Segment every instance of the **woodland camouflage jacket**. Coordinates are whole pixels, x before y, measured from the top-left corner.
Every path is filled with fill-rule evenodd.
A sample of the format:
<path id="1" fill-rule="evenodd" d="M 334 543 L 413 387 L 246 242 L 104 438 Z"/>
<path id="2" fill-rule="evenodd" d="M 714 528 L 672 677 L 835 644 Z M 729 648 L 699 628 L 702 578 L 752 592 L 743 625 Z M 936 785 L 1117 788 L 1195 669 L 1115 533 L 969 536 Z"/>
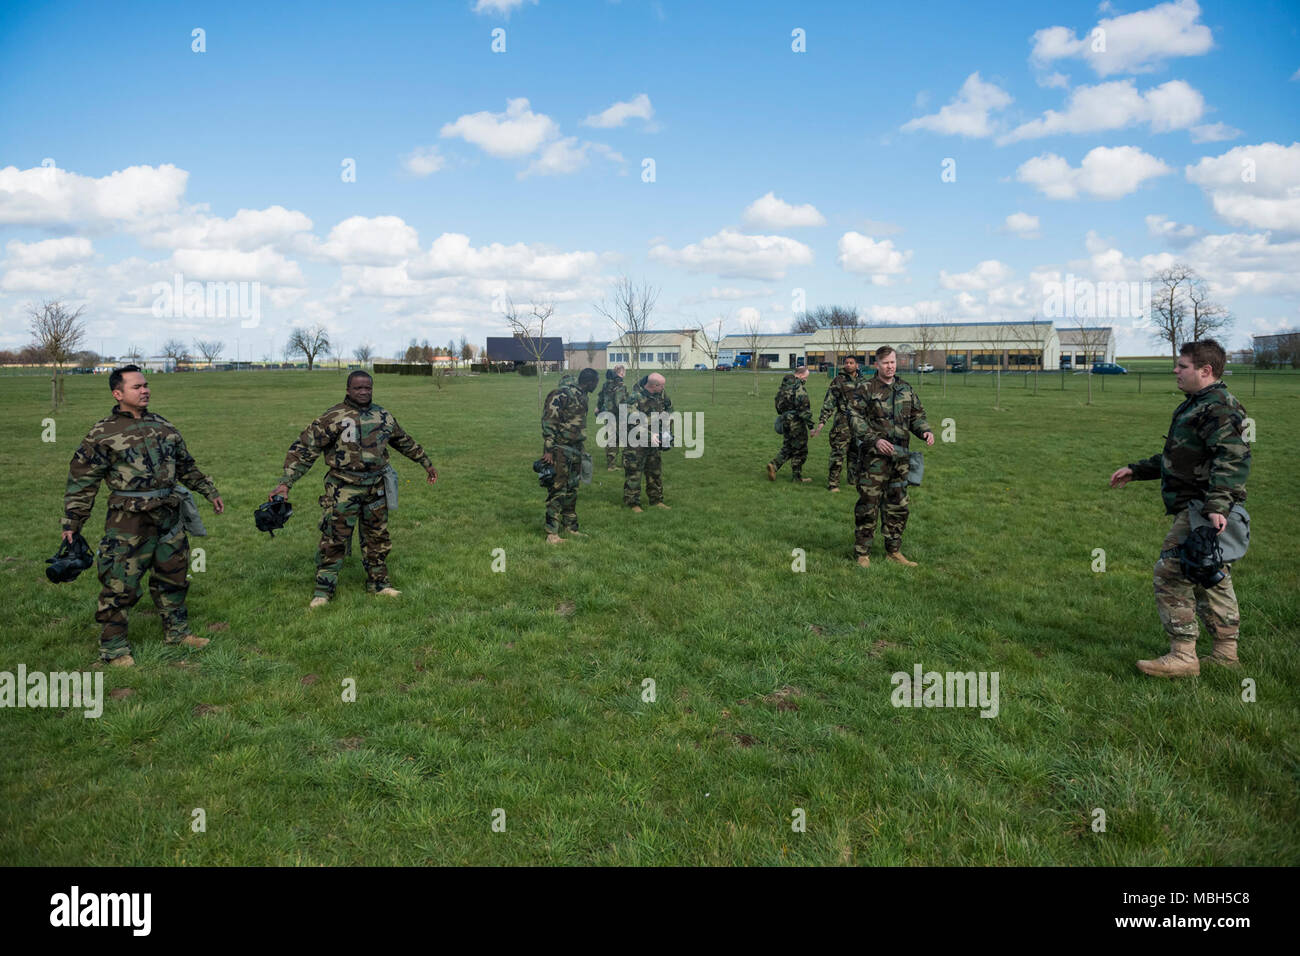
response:
<path id="1" fill-rule="evenodd" d="M 363 407 L 349 398 L 329 409 L 311 423 L 291 446 L 284 462 L 282 482 L 289 487 L 308 472 L 318 457 L 323 455 L 330 472 L 347 483 L 369 485 L 382 480 L 388 461 L 388 445 L 428 470 L 433 465 L 424 449 L 403 430 L 391 413 L 374 402 Z"/>
<path id="2" fill-rule="evenodd" d="M 79 532 L 91 513 L 101 479 L 111 491 L 151 491 L 173 487 L 178 482 L 211 500 L 219 495 L 214 483 L 198 469 L 178 430 L 160 415 L 147 411 L 138 419 L 115 405 L 110 415 L 94 425 L 74 454 L 70 464 L 65 496 L 63 529 Z M 108 505 L 110 509 L 135 512 L 148 511 L 166 505 L 176 506 L 175 499 L 167 497 L 145 498 L 110 494 Z"/>
<path id="3" fill-rule="evenodd" d="M 1191 395 L 1175 410 L 1162 453 L 1129 465 L 1136 480 L 1161 479 L 1161 496 L 1169 514 L 1176 514 L 1194 500 L 1204 500 L 1206 513 L 1227 515 L 1234 503 L 1246 500 L 1245 483 L 1249 475 L 1251 460 L 1249 447 L 1243 436 L 1246 411 L 1220 380 Z"/>

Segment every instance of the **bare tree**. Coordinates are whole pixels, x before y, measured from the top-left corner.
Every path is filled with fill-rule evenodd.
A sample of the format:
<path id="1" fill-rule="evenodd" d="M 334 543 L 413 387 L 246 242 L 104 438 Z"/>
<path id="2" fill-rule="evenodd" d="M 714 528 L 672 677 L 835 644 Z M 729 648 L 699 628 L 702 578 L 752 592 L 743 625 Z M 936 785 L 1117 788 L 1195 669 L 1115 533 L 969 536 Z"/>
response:
<path id="1" fill-rule="evenodd" d="M 650 327 L 650 321 L 660 290 L 644 283 L 638 288 L 629 277 L 623 276 L 609 295 L 594 305 L 595 311 L 613 324 L 623 343 L 631 348 L 630 366 L 634 377 L 639 369 L 641 344 Z"/>
<path id="2" fill-rule="evenodd" d="M 819 323 L 814 310 L 813 312 L 806 311 L 795 316 L 792 323 L 791 330 L 791 334 L 811 334 L 816 332 L 823 327 Z"/>
<path id="3" fill-rule="evenodd" d="M 30 328 L 33 338 L 33 345 L 43 351 L 54 366 L 51 382 L 51 407 L 56 409 L 63 400 L 63 379 L 62 368 L 78 349 L 85 335 L 85 326 L 81 317 L 85 310 L 84 306 L 70 311 L 59 301 L 46 301 L 41 307 L 27 310 L 31 319 Z"/>
<path id="4" fill-rule="evenodd" d="M 171 359 L 176 365 L 190 361 L 190 353 L 185 343 L 181 340 L 173 338 L 163 343 L 160 350 L 160 353 L 163 357 Z"/>
<path id="5" fill-rule="evenodd" d="M 914 367 L 925 364 L 934 364 L 931 352 L 939 343 L 939 333 L 933 317 L 927 313 L 920 316 L 916 327 L 916 350 L 914 354 Z"/>
<path id="6" fill-rule="evenodd" d="M 126 359 L 128 364 L 138 363 L 143 357 L 143 353 L 139 346 L 131 345 L 122 357 Z"/>
<path id="7" fill-rule="evenodd" d="M 711 333 L 705 329 L 702 325 L 698 327 L 697 333 L 701 343 L 700 347 L 709 359 L 712 381 L 712 395 L 711 402 L 716 405 L 716 385 L 718 361 L 721 350 L 721 342 L 724 336 L 723 327 L 725 319 L 724 315 L 718 315 L 716 329 Z"/>
<path id="8" fill-rule="evenodd" d="M 597 348 L 595 342 L 594 338 L 589 338 L 585 348 L 589 366 L 594 365 Z"/>
<path id="9" fill-rule="evenodd" d="M 754 387 L 751 394 L 757 397 L 759 393 L 759 351 L 762 335 L 759 318 L 750 318 L 746 323 L 742 332 L 745 344 L 751 356 L 750 362 L 754 371 Z"/>
<path id="10" fill-rule="evenodd" d="M 538 406 L 541 407 L 543 400 L 543 374 L 545 351 L 544 335 L 546 322 L 553 316 L 554 304 L 549 302 L 531 304 L 531 316 L 522 316 L 509 296 L 507 297 L 505 315 L 513 335 L 527 354 L 532 356 L 537 366 L 538 376 Z"/>
<path id="11" fill-rule="evenodd" d="M 1190 334 L 1190 341 L 1199 341 L 1226 330 L 1234 321 L 1232 314 L 1222 305 L 1209 300 L 1209 293 L 1205 282 L 1198 278 L 1190 284 L 1187 295 L 1191 311 L 1191 324 L 1188 330 Z"/>
<path id="12" fill-rule="evenodd" d="M 1038 374 L 1042 364 L 1043 354 L 1043 344 L 1038 331 L 1039 325 L 1033 321 L 1012 324 L 1009 328 L 1012 337 L 1016 342 L 1019 350 L 1028 350 L 1036 353 L 1036 360 L 1033 364 L 1034 395 L 1038 395 Z"/>
<path id="13" fill-rule="evenodd" d="M 1196 279 L 1195 273 L 1190 267 L 1180 264 L 1175 264 L 1156 274 L 1152 283 L 1157 286 L 1153 292 L 1151 303 L 1152 337 L 1158 341 L 1169 343 L 1171 354 L 1176 363 L 1180 345 L 1187 340 L 1188 294 Z"/>
<path id="14" fill-rule="evenodd" d="M 936 343 L 943 350 L 943 364 L 941 374 L 941 387 L 943 396 L 946 397 L 946 385 L 947 375 L 951 367 L 950 354 L 958 341 L 960 333 L 958 328 L 953 324 L 945 321 L 940 317 L 939 323 L 935 328 Z"/>
<path id="15" fill-rule="evenodd" d="M 365 366 L 371 364 L 374 356 L 374 347 L 368 343 L 364 343 L 354 348 L 353 353 L 354 357 L 360 365 Z"/>
<path id="16" fill-rule="evenodd" d="M 475 347 L 469 343 L 466 337 L 463 334 L 460 341 L 460 356 L 463 361 L 472 362 L 475 354 Z"/>
<path id="17" fill-rule="evenodd" d="M 1001 380 L 1000 376 L 1004 362 L 1003 352 L 1006 345 L 1005 323 L 1000 322 L 996 324 L 985 325 L 980 337 L 981 347 L 985 350 L 985 354 L 991 353 L 995 358 L 995 409 L 1000 409 L 1000 390 Z"/>
<path id="18" fill-rule="evenodd" d="M 1082 318 L 1076 331 L 1080 345 L 1083 349 L 1087 366 L 1086 374 L 1087 378 L 1087 404 L 1092 405 L 1092 368 L 1094 363 L 1104 360 L 1109 338 L 1112 333 L 1112 329 L 1108 327 L 1089 327 L 1084 325 Z"/>
<path id="19" fill-rule="evenodd" d="M 217 340 L 195 340 L 194 347 L 198 353 L 202 355 L 206 363 L 210 365 L 215 363 L 224 349 L 224 342 Z"/>
<path id="20" fill-rule="evenodd" d="M 307 328 L 294 328 L 290 335 L 288 346 L 291 353 L 295 354 L 301 353 L 306 359 L 309 372 L 313 369 L 317 356 L 323 354 L 328 355 L 330 348 L 330 339 L 328 331 L 323 325 L 317 324 Z"/>

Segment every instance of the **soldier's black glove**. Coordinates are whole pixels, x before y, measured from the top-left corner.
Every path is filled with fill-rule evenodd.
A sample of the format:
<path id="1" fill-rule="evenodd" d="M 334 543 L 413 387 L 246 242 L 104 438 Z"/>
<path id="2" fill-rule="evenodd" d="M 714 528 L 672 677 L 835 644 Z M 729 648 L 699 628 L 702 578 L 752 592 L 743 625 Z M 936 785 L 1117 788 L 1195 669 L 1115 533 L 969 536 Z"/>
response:
<path id="1" fill-rule="evenodd" d="M 55 555 L 47 559 L 46 577 L 53 583 L 65 583 L 75 580 L 78 575 L 93 565 L 93 556 L 86 541 L 80 533 L 75 533 L 71 542 L 63 541 Z"/>
<path id="2" fill-rule="evenodd" d="M 266 531 L 274 538 L 274 531 L 282 528 L 293 513 L 292 505 L 282 496 L 277 495 L 269 501 L 263 503 L 256 509 L 254 514 L 256 527 L 260 531 Z"/>
<path id="3" fill-rule="evenodd" d="M 1187 580 L 1202 587 L 1213 587 L 1226 576 L 1222 570 L 1223 557 L 1217 534 L 1212 527 L 1202 526 L 1193 531 L 1179 548 L 1180 569 Z"/>

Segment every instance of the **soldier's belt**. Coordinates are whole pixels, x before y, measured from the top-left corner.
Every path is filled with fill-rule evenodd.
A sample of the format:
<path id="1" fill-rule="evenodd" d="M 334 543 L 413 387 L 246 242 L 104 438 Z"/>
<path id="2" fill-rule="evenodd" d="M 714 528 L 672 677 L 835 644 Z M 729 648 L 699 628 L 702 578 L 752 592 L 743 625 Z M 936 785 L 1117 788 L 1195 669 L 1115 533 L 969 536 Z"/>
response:
<path id="1" fill-rule="evenodd" d="M 575 455 L 581 456 L 583 453 L 582 448 L 556 443 L 553 447 L 560 450 L 568 452 Z"/>
<path id="2" fill-rule="evenodd" d="M 330 468 L 329 473 L 345 479 L 348 483 L 364 485 L 371 485 L 376 484 L 384 479 L 385 472 L 383 469 L 375 471 L 350 471 L 338 468 Z"/>
<path id="3" fill-rule="evenodd" d="M 110 489 L 111 494 L 126 497 L 145 499 L 154 499 L 174 496 L 177 492 L 176 486 L 169 486 L 169 487 L 144 491 L 122 490 Z"/>

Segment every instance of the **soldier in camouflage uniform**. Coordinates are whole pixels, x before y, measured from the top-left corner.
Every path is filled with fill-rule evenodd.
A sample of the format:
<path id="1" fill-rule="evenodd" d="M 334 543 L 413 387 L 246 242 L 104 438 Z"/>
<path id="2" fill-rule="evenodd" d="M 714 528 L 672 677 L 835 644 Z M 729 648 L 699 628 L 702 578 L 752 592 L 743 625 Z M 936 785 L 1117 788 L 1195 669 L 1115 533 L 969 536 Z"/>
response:
<path id="1" fill-rule="evenodd" d="M 828 490 L 838 493 L 841 474 L 851 439 L 848 411 L 848 400 L 860 378 L 857 359 L 851 355 L 843 360 L 843 370 L 836 375 L 828 387 L 821 409 L 818 425 L 813 433 L 815 439 L 828 420 L 834 415 L 829 437 L 830 441 L 830 460 L 828 478 Z M 852 483 L 856 478 L 854 456 L 849 456 L 849 479 Z"/>
<path id="2" fill-rule="evenodd" d="M 543 460 L 555 467 L 555 475 L 548 489 L 546 505 L 545 526 L 548 543 L 562 543 L 561 530 L 567 531 L 570 535 L 585 536 L 578 528 L 576 512 L 577 491 L 582 477 L 584 440 L 589 396 L 599 382 L 599 375 L 595 369 L 587 368 L 582 370 L 576 378 L 572 375 L 563 375 L 557 387 L 548 394 L 544 403 L 542 416 Z"/>
<path id="3" fill-rule="evenodd" d="M 629 400 L 629 420 L 634 410 L 646 417 L 640 429 L 634 428 L 632 421 L 628 422 L 628 443 L 623 452 L 625 473 L 624 502 L 633 512 L 640 513 L 641 478 L 644 473 L 646 494 L 650 505 L 666 509 L 670 508 L 663 500 L 661 460 L 661 432 L 651 427 L 653 421 L 650 416 L 657 413 L 661 419 L 672 412 L 672 403 L 664 390 L 666 382 L 662 375 L 651 373 L 641 379 L 631 393 Z"/>
<path id="4" fill-rule="evenodd" d="M 101 626 L 100 659 L 117 667 L 135 664 L 127 637 L 127 612 L 140 599 L 143 574 L 151 570 L 149 589 L 165 628 L 165 643 L 202 648 L 210 641 L 190 634 L 186 604 L 189 548 L 176 482 L 208 498 L 218 515 L 225 509 L 214 483 L 198 469 L 178 430 L 161 416 L 147 410 L 151 390 L 138 366 L 129 365 L 110 373 L 109 386 L 117 402 L 109 416 L 94 425 L 71 460 L 64 503 L 63 538 L 69 542 L 90 516 L 101 479 L 109 487 L 105 532 L 97 556 L 98 576 L 102 586 L 95 618 Z"/>
<path id="5" fill-rule="evenodd" d="M 908 517 L 907 477 L 909 466 L 909 433 L 933 445 L 934 437 L 926 421 L 923 408 L 911 385 L 896 377 L 897 355 L 891 347 L 883 346 L 876 351 L 876 375 L 857 382 L 855 394 L 848 403 L 851 429 L 855 447 L 852 453 L 861 455 L 858 478 L 859 499 L 855 507 L 855 552 L 859 566 L 868 567 L 870 547 L 879 516 L 887 559 L 906 566 L 916 565 L 901 554 L 901 539 Z"/>
<path id="6" fill-rule="evenodd" d="M 345 400 L 325 411 L 306 428 L 290 448 L 284 462 L 282 480 L 269 497 L 287 496 L 289 488 L 309 471 L 316 459 L 324 453 L 328 468 L 320 503 L 324 512 L 320 527 L 322 534 L 316 560 L 315 590 L 310 607 L 323 606 L 334 594 L 345 554 L 349 551 L 354 528 L 360 523 L 362 558 L 369 593 L 392 597 L 401 593 L 390 584 L 386 562 L 391 546 L 387 525 L 388 506 L 384 477 L 390 472 L 387 445 L 424 467 L 429 485 L 436 482 L 437 472 L 423 448 L 401 428 L 391 413 L 371 401 L 374 382 L 363 370 L 348 375 Z"/>
<path id="7" fill-rule="evenodd" d="M 802 467 L 807 460 L 809 429 L 813 424 L 810 409 L 810 402 L 805 385 L 808 375 L 807 366 L 800 366 L 794 373 L 785 375 L 776 397 L 776 409 L 782 419 L 783 444 L 778 454 L 766 467 L 767 475 L 770 480 L 775 481 L 776 473 L 785 461 L 792 461 L 792 481 L 809 483 L 811 479 L 802 477 Z"/>
<path id="8" fill-rule="evenodd" d="M 620 406 L 628 402 L 628 392 L 624 382 L 626 367 L 621 364 L 606 372 L 606 380 L 598 396 L 597 413 L 608 413 L 614 417 L 615 426 L 612 430 L 613 441 L 605 447 L 607 471 L 616 470 L 615 460 L 618 453 L 617 438 L 617 420 Z"/>
<path id="9" fill-rule="evenodd" d="M 1178 549 L 1190 532 L 1189 504 L 1202 503 L 1202 514 L 1220 535 L 1227 526 L 1234 505 L 1246 500 L 1245 484 L 1250 470 L 1250 449 L 1244 438 L 1246 411 L 1220 380 L 1226 357 L 1221 345 L 1210 339 L 1183 345 L 1174 370 L 1178 387 L 1187 397 L 1174 413 L 1162 453 L 1116 470 L 1109 481 L 1112 488 L 1121 488 L 1131 480 L 1161 480 L 1161 494 L 1167 514 L 1175 516 L 1154 569 L 1154 592 L 1161 622 L 1170 639 L 1170 653 L 1155 659 L 1137 661 L 1137 667 L 1148 675 L 1166 677 L 1199 675 L 1201 660 L 1236 667 L 1240 617 L 1229 565 L 1223 565 L 1224 578 L 1208 589 L 1186 579 L 1181 572 Z M 1213 653 L 1197 660 L 1198 615 L 1213 639 Z"/>

